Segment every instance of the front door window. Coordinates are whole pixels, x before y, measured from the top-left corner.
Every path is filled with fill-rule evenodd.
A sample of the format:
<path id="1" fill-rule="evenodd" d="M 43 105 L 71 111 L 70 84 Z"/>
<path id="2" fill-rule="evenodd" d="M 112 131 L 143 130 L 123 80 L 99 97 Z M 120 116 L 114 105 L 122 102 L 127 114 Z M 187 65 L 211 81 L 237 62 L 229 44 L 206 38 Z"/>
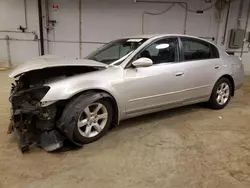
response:
<path id="1" fill-rule="evenodd" d="M 162 39 L 152 44 L 147 48 L 140 53 L 138 57 L 138 58 L 145 57 L 151 59 L 153 62 L 153 64 L 158 64 L 162 63 L 175 62 L 178 60 L 178 50 L 177 45 L 178 47 L 178 42 L 177 38 L 169 38 L 165 39 Z"/>

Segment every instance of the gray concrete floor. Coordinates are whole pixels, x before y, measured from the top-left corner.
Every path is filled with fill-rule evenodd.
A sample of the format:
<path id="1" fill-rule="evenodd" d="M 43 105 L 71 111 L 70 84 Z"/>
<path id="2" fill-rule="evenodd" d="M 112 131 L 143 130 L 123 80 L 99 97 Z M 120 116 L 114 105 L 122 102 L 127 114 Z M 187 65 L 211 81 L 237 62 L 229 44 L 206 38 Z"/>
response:
<path id="1" fill-rule="evenodd" d="M 89 188 L 97 187 L 108 188 L 145 188 L 149 187 L 180 188 L 250 188 L 250 84 L 250 78 L 248 78 L 243 88 L 237 92 L 230 104 L 224 110 L 214 111 L 197 105 L 165 111 L 124 121 L 110 132 L 102 139 L 79 150 L 71 151 L 63 153 L 49 154 L 38 148 L 34 148 L 30 153 L 22 155 L 18 149 L 16 141 L 13 135 L 6 135 L 9 119 L 9 104 L 8 99 L 10 82 L 7 78 L 8 71 L 0 71 L 0 78 L 0 150 L 0 188 L 6 187 L 11 188 L 21 187 L 30 188 L 48 188 L 80 187 Z"/>

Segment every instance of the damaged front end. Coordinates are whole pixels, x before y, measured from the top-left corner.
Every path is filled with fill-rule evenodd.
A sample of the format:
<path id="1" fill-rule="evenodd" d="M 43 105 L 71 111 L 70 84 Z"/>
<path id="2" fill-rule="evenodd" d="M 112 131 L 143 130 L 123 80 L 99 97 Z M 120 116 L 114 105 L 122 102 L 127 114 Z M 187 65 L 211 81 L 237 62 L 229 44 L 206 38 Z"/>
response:
<path id="1" fill-rule="evenodd" d="M 40 85 L 29 88 L 26 83 L 23 75 L 12 87 L 10 99 L 11 105 L 11 121 L 10 125 L 9 132 L 15 131 L 19 140 L 19 146 L 22 152 L 29 151 L 29 146 L 34 144 L 38 145 L 47 151 L 52 151 L 57 149 L 63 146 L 64 136 L 56 129 L 55 125 L 57 110 L 57 108 L 55 104 L 46 107 L 42 107 L 40 101 L 50 89 L 48 86 L 40 86 Z"/>
<path id="2" fill-rule="evenodd" d="M 66 80 L 70 77 L 76 76 L 106 68 L 106 65 L 95 61 L 86 59 L 76 60 L 61 58 L 55 56 L 47 55 L 39 57 L 20 65 L 10 73 L 9 77 L 15 78 L 15 83 L 12 84 L 11 94 L 9 99 L 11 103 L 11 121 L 8 133 L 15 132 L 19 139 L 19 145 L 22 152 L 29 150 L 29 146 L 35 144 L 47 151 L 53 151 L 63 146 L 64 141 L 67 137 L 70 141 L 74 143 L 73 139 L 66 134 L 72 130 L 60 130 L 60 126 L 56 126 L 63 112 L 65 106 L 70 98 L 66 97 L 57 98 L 57 91 L 59 96 L 64 86 L 64 80 Z M 48 97 L 45 101 L 44 99 L 51 91 L 53 89 L 53 97 Z M 55 83 L 54 86 L 48 86 L 48 83 L 54 83 L 56 82 L 60 82 L 59 87 Z"/>

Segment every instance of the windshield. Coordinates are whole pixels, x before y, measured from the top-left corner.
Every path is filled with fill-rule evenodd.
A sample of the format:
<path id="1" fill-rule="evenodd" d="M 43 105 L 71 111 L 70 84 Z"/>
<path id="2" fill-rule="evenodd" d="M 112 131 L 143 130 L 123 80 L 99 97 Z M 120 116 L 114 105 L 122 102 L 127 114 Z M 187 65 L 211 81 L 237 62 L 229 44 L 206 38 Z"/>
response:
<path id="1" fill-rule="evenodd" d="M 93 60 L 104 63 L 109 65 L 109 64 L 113 63 L 118 64 L 122 63 L 131 53 L 147 40 L 148 39 L 140 39 L 142 38 L 137 39 L 133 38 L 134 39 L 122 39 L 114 41 L 111 42 L 103 46 L 92 53 L 88 56 L 85 58 L 88 59 Z"/>

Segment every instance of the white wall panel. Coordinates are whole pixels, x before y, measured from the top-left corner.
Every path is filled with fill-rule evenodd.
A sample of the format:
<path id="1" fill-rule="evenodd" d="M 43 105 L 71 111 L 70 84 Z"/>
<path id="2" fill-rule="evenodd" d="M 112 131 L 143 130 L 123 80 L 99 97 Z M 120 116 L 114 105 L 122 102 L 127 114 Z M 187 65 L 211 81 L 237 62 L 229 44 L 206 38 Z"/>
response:
<path id="1" fill-rule="evenodd" d="M 50 47 L 50 54 L 56 55 L 60 56 L 65 57 L 77 58 L 79 54 L 79 47 L 78 49 L 79 44 L 73 43 L 63 43 L 59 42 L 57 43 L 51 42 L 49 43 Z"/>
<path id="2" fill-rule="evenodd" d="M 165 13 L 160 15 L 154 15 L 144 14 L 144 27 L 145 33 L 151 34 L 158 33 L 175 33 L 184 34 L 184 26 L 185 14 L 185 10 L 181 7 L 177 5 L 175 5 L 169 10 Z M 163 6 L 157 5 L 149 11 L 147 12 L 154 13 L 158 13 L 162 12 L 171 6 L 172 5 L 167 5 Z M 175 13 L 178 12 L 178 14 Z"/>
<path id="3" fill-rule="evenodd" d="M 132 0 L 82 0 L 82 40 L 92 42 L 107 42 L 114 39 L 125 36 L 137 35 L 142 33 L 142 13 L 145 12 L 159 13 L 171 5 L 167 4 L 158 4 L 136 3 Z M 49 0 L 49 7 L 50 19 L 58 21 L 53 29 L 49 33 L 49 40 L 79 41 L 79 0 Z M 186 32 L 191 35 L 216 38 L 218 32 L 218 44 L 224 49 L 226 44 L 221 45 L 225 21 L 226 9 L 222 11 L 221 21 L 218 22 L 216 11 L 214 7 L 200 14 L 188 12 Z M 167 12 L 161 15 L 156 16 L 148 15 L 144 15 L 144 33 L 183 33 L 185 10 L 177 4 Z M 20 25 L 25 26 L 24 21 L 24 13 L 23 0 L 0 0 L 0 30 L 15 30 Z M 30 58 L 38 55 L 37 42 L 29 42 L 11 41 L 11 58 L 14 64 L 22 62 Z M 49 45 L 49 53 L 57 55 L 79 58 L 79 43 L 57 43 L 51 42 Z M 37 6 L 37 1 L 31 0 L 27 0 L 28 30 L 39 32 Z M 231 8 L 228 26 L 228 30 L 237 26 L 236 21 L 239 5 L 239 1 L 233 1 Z M 203 9 L 208 7 L 212 4 L 207 4 L 200 0 L 182 0 L 188 3 L 188 8 L 194 10 Z M 8 34 L 11 38 L 28 39 L 33 39 L 33 34 L 13 33 L 4 33 L 0 32 L 0 38 L 4 38 Z M 82 55 L 85 56 L 101 45 L 99 44 L 84 44 L 82 46 Z M 5 41 L 0 41 L 0 59 L 7 59 L 6 46 Z M 250 54 L 244 54 L 243 61 L 246 69 L 250 74 L 250 63 L 249 65 Z M 243 28 L 245 23 L 246 17 L 247 4 L 248 0 L 245 0 L 241 27 Z M 52 4 L 59 4 L 59 11 L 52 11 Z"/>
<path id="4" fill-rule="evenodd" d="M 132 6 L 132 3 L 121 2 L 111 3 L 107 1 L 84 1 L 83 6 L 83 41 L 99 41 L 104 42 L 127 35 L 135 35 L 141 32 L 141 18 L 140 14 L 141 10 L 138 10 L 138 6 Z"/>
<path id="5" fill-rule="evenodd" d="M 18 31 L 17 29 L 20 25 L 25 27 L 24 8 L 23 0 L 0 0 L 0 30 L 9 30 Z M 30 58 L 38 56 L 38 47 L 37 42 L 12 41 L 10 42 L 10 47 L 12 64 L 17 64 L 21 63 Z M 37 1 L 31 0 L 27 0 L 27 13 L 28 31 L 34 31 L 38 33 L 38 20 L 37 5 Z M 23 39 L 34 39 L 34 35 L 29 33 L 24 33 L 0 32 L 0 38 L 4 38 L 7 34 L 10 38 Z M 7 62 L 7 57 L 6 42 L 0 41 L 0 58 Z"/>
<path id="6" fill-rule="evenodd" d="M 52 20 L 56 20 L 57 23 L 55 24 L 54 31 L 53 30 L 50 32 L 49 39 L 52 40 L 64 40 L 71 41 L 69 40 L 78 41 L 79 39 L 79 11 L 78 0 L 70 0 L 72 1 L 66 0 L 50 0 L 49 3 L 50 19 Z M 55 11 L 52 10 L 52 5 L 54 4 L 58 4 L 59 6 L 59 10 Z"/>
<path id="7" fill-rule="evenodd" d="M 1 40 L 0 41 L 0 62 L 7 60 L 7 49 L 6 42 Z"/>
<path id="8" fill-rule="evenodd" d="M 243 56 L 243 62 L 245 69 L 245 73 L 249 75 L 250 75 L 250 52 L 246 53 L 244 53 Z M 243 6 L 242 24 L 240 25 L 243 27 L 245 27 L 246 19 L 246 14 L 248 6 L 248 2 L 245 2 Z M 249 51 L 249 48 L 246 46 L 249 44 L 245 44 L 244 49 L 244 51 Z M 248 23 L 247 30 L 248 31 L 250 31 L 250 24 L 249 25 Z M 249 23 L 250 23 L 250 19 L 249 18 Z"/>
<path id="9" fill-rule="evenodd" d="M 39 56 L 38 48 L 38 44 L 37 42 L 33 42 L 17 41 L 10 41 L 10 52 L 11 56 L 12 64 L 17 65 L 15 64 L 19 64 L 27 60 L 27 59 L 31 59 L 31 58 Z"/>
<path id="10" fill-rule="evenodd" d="M 83 57 L 87 56 L 88 55 L 92 52 L 98 48 L 102 46 L 102 44 L 95 44 L 83 43 L 82 46 L 82 53 Z"/>
<path id="11" fill-rule="evenodd" d="M 23 6 L 24 8 L 23 1 L 17 0 L 1 0 L 0 3 L 0 28 L 3 29 L 9 29 L 16 30 L 19 25 L 23 25 L 24 27 L 24 11 Z"/>

